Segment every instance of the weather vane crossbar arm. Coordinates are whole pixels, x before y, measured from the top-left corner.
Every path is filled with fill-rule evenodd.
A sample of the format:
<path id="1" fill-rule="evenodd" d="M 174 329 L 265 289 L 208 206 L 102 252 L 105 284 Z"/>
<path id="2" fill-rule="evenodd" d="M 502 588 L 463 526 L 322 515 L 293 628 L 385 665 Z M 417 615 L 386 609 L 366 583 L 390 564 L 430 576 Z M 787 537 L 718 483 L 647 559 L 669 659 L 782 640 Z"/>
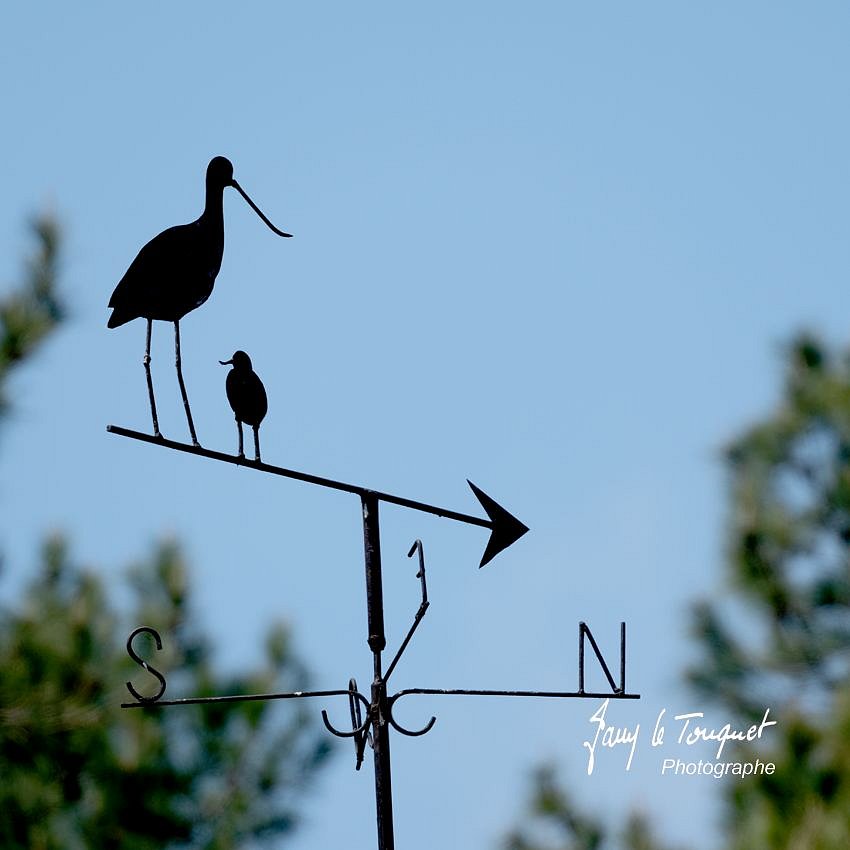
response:
<path id="1" fill-rule="evenodd" d="M 364 696 L 350 689 L 345 690 L 305 691 L 281 693 L 271 693 L 181 698 L 171 700 L 153 699 L 142 700 L 121 704 L 121 708 L 149 708 L 167 706 L 258 701 L 350 696 L 359 697 L 368 707 L 368 702 Z M 399 691 L 388 699 L 391 704 L 404 696 L 413 695 L 439 695 L 522 697 L 557 698 L 630 699 L 639 699 L 641 695 L 618 692 L 598 692 L 578 691 L 568 692 L 478 689 L 455 689 L 409 688 Z"/>
<path id="2" fill-rule="evenodd" d="M 469 689 L 408 688 L 400 691 L 390 698 L 392 702 L 406 695 L 445 695 L 478 696 L 527 697 L 560 698 L 626 699 L 640 699 L 640 694 L 623 693 L 618 691 L 608 692 L 595 692 L 583 691 L 565 692 L 543 691 L 503 690 Z"/>
<path id="3" fill-rule="evenodd" d="M 182 698 L 170 700 L 150 699 L 121 704 L 121 708 L 149 708 L 167 706 L 219 703 L 229 703 L 247 701 L 258 701 L 315 698 L 338 696 L 350 696 L 351 690 L 336 690 L 314 691 L 313 692 L 303 691 L 280 693 L 271 693 L 240 695 L 224 695 L 218 696 Z"/>

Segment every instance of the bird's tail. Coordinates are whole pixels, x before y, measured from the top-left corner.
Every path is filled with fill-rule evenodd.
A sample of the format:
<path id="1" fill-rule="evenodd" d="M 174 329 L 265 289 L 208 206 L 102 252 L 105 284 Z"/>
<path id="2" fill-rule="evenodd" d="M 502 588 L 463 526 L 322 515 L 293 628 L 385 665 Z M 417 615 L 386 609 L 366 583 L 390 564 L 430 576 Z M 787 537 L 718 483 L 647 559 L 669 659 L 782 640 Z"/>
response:
<path id="1" fill-rule="evenodd" d="M 107 327 L 110 328 L 116 328 L 132 320 L 135 316 L 122 313 L 118 308 L 114 308 L 112 313 L 108 320 Z"/>

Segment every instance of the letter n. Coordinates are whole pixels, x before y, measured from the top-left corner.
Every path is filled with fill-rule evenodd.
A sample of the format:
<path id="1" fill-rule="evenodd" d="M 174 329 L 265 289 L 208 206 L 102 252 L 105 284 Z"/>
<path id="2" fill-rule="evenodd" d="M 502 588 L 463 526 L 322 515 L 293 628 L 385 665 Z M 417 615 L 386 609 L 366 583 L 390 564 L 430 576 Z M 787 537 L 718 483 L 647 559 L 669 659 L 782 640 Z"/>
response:
<path id="1" fill-rule="evenodd" d="M 585 655 L 584 651 L 585 643 L 585 635 L 589 640 L 592 648 L 599 662 L 613 693 L 618 694 L 625 694 L 626 646 L 626 623 L 621 621 L 620 635 L 620 683 L 618 688 L 589 627 L 582 620 L 579 624 L 579 693 L 585 694 Z"/>

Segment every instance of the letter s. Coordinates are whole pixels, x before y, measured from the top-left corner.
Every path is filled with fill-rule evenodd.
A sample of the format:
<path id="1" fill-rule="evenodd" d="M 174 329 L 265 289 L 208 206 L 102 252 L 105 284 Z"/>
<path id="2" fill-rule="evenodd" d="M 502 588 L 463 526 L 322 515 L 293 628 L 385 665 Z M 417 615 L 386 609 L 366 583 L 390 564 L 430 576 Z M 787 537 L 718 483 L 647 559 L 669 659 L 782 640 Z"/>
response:
<path id="1" fill-rule="evenodd" d="M 150 627 L 143 626 L 134 630 L 128 638 L 126 646 L 128 653 L 132 659 L 149 673 L 158 679 L 160 683 L 160 689 L 156 695 L 145 697 L 137 692 L 130 681 L 126 681 L 126 686 L 134 698 L 143 703 L 150 703 L 158 701 L 166 691 L 166 680 L 162 674 L 137 655 L 132 646 L 133 639 L 143 631 L 153 635 L 157 650 L 162 650 L 162 641 L 157 631 Z"/>

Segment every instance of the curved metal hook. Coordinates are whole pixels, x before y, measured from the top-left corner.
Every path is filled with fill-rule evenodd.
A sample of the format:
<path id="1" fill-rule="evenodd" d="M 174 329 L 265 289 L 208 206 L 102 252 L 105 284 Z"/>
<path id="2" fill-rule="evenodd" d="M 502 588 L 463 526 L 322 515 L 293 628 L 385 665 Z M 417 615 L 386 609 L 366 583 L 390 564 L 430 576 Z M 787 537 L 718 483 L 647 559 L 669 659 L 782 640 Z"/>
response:
<path id="1" fill-rule="evenodd" d="M 349 682 L 349 700 L 352 728 L 358 728 L 362 726 L 367 730 L 372 717 L 367 716 L 366 724 L 362 724 L 362 719 L 359 703 L 356 698 L 357 690 L 357 684 L 355 679 L 351 678 Z M 354 734 L 355 758 L 355 770 L 359 771 L 363 762 L 366 743 L 373 747 L 373 742 L 371 733 L 366 731 L 365 735 L 361 733 Z"/>
<path id="2" fill-rule="evenodd" d="M 365 734 L 370 722 L 368 714 L 369 708 L 369 704 L 365 697 L 357 691 L 356 681 L 352 678 L 349 683 L 349 701 L 353 728 L 351 732 L 337 730 L 329 721 L 327 711 L 323 709 L 321 712 L 322 719 L 325 726 L 333 735 L 343 738 L 350 738 Z M 366 706 L 367 716 L 366 720 L 361 723 L 360 701 Z"/>
<path id="3" fill-rule="evenodd" d="M 428 607 L 427 589 L 425 572 L 424 549 L 421 539 L 417 538 L 411 547 L 408 553 L 408 558 L 412 557 L 418 550 L 419 556 L 419 569 L 415 576 L 421 580 L 422 605 Z"/>
<path id="4" fill-rule="evenodd" d="M 152 635 L 155 641 L 157 651 L 162 649 L 162 642 L 159 633 L 151 627 L 143 626 L 135 629 L 128 637 L 126 645 L 127 651 L 131 658 L 160 682 L 160 689 L 155 695 L 147 697 L 143 696 L 136 691 L 129 680 L 125 684 L 132 696 L 141 703 L 152 703 L 158 701 L 166 691 L 166 681 L 164 676 L 157 670 L 137 655 L 132 645 L 133 639 L 139 634 L 144 632 Z"/>
<path id="5" fill-rule="evenodd" d="M 397 723 L 393 716 L 393 711 L 394 705 L 397 699 L 408 694 L 402 691 L 387 700 L 387 710 L 386 715 L 387 719 L 393 728 L 400 733 L 407 736 L 414 737 L 421 736 L 429 732 L 436 722 L 436 717 L 432 716 L 426 725 L 421 730 L 410 730 L 406 729 Z"/>

